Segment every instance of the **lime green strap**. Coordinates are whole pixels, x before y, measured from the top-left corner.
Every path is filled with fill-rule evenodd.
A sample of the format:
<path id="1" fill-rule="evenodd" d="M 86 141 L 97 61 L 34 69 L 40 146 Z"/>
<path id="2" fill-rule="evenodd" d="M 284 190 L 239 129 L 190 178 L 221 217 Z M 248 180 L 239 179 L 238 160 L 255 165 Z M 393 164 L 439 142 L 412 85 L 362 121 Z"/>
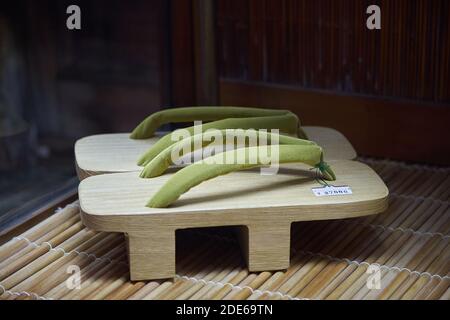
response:
<path id="1" fill-rule="evenodd" d="M 246 147 L 260 145 L 262 141 L 267 144 L 294 145 L 317 145 L 313 142 L 308 140 L 299 139 L 294 137 L 267 132 L 257 131 L 251 132 L 247 130 L 236 130 L 222 129 L 199 134 L 185 138 L 171 145 L 162 151 L 148 163 L 147 163 L 140 176 L 142 178 L 152 178 L 163 174 L 170 166 L 174 164 L 174 156 L 180 158 L 187 154 L 210 145 L 219 143 L 223 151 L 225 142 L 233 142 L 233 146 Z M 221 141 L 215 141 L 216 135 L 220 137 Z"/>
<path id="2" fill-rule="evenodd" d="M 155 208 L 162 208 L 167 207 L 177 200 L 183 194 L 199 184 L 212 178 L 232 172 L 261 166 L 266 165 L 259 155 L 272 148 L 265 147 L 260 146 L 233 150 L 207 158 L 186 167 L 177 172 L 157 191 L 148 203 L 147 206 Z M 279 152 L 278 163 L 290 163 L 301 162 L 316 168 L 320 168 L 327 171 L 322 172 L 324 179 L 333 180 L 335 176 L 331 169 L 328 165 L 323 165 L 323 155 L 322 150 L 319 146 L 309 145 L 279 145 Z M 223 159 L 227 159 L 232 155 L 236 160 L 244 156 L 245 160 L 242 164 L 223 164 Z M 250 155 L 255 153 L 258 155 L 256 163 L 249 162 Z"/>
<path id="3" fill-rule="evenodd" d="M 297 134 L 298 128 L 298 118 L 292 113 L 286 114 L 275 116 L 244 118 L 229 118 L 222 120 L 210 122 L 202 125 L 201 130 L 195 130 L 200 128 L 193 127 L 195 126 L 177 130 L 164 136 L 155 143 L 138 161 L 138 165 L 143 166 L 147 165 L 152 160 L 161 152 L 165 149 L 177 142 L 178 141 L 173 141 L 173 137 L 175 137 L 180 133 L 185 133 L 192 136 L 199 131 L 204 132 L 209 129 L 215 129 L 219 130 L 226 129 L 253 129 L 257 130 L 264 129 L 270 130 L 271 129 L 279 129 L 281 132 L 289 134 Z"/>
<path id="4" fill-rule="evenodd" d="M 296 116 L 287 110 L 241 107 L 184 107 L 182 108 L 172 108 L 163 110 L 155 113 L 149 116 L 136 127 L 131 134 L 131 139 L 147 139 L 153 136 L 156 130 L 161 126 L 165 124 L 172 123 L 203 121 L 215 121 L 230 118 L 264 117 L 271 116 L 284 115 L 290 113 L 296 117 Z"/>

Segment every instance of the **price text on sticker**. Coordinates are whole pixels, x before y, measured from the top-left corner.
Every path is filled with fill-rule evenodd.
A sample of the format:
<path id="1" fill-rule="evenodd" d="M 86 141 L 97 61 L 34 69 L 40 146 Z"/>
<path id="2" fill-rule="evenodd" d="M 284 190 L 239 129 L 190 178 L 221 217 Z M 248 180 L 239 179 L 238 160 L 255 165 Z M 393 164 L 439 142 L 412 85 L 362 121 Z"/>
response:
<path id="1" fill-rule="evenodd" d="M 347 195 L 352 194 L 352 189 L 348 186 L 323 186 L 325 187 L 313 188 L 312 190 L 315 195 L 315 196 L 319 197 L 326 196 L 332 196 Z"/>

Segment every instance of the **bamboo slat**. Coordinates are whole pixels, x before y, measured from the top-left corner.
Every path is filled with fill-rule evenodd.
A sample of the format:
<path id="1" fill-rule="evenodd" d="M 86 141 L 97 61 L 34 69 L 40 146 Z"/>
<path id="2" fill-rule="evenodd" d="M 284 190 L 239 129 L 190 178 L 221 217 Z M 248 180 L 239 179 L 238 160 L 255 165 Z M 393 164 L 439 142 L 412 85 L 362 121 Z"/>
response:
<path id="1" fill-rule="evenodd" d="M 278 299 L 289 300 L 314 299 L 450 299 L 450 251 L 449 247 L 450 219 L 450 168 L 439 168 L 370 159 L 360 159 L 374 168 L 391 189 L 390 208 L 382 214 L 352 219 L 295 223 L 292 227 L 291 267 L 284 271 L 249 273 L 241 256 L 233 228 L 212 228 L 185 230 L 177 232 L 177 278 L 163 281 L 130 282 L 124 236 L 120 234 L 90 231 L 83 226 L 78 215 L 78 203 L 73 203 L 0 247 L 0 299 L 112 299 L 193 299 L 244 299 L 255 300 Z M 67 272 L 73 264 L 80 268 L 80 289 L 73 289 L 68 284 L 75 274 Z M 380 288 L 371 288 L 367 285 L 374 267 L 379 270 Z"/>

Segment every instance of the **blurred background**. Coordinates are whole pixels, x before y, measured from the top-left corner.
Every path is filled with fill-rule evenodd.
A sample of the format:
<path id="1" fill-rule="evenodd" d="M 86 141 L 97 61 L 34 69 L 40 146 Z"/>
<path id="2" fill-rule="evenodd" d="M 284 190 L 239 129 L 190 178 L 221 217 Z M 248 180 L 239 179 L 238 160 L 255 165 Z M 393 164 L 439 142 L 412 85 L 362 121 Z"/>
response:
<path id="1" fill-rule="evenodd" d="M 6 230 L 19 219 L 27 219 L 36 207 L 48 206 L 50 201 L 76 192 L 77 181 L 74 169 L 73 144 L 81 136 L 110 132 L 128 132 L 147 115 L 163 108 L 197 105 L 234 105 L 291 109 L 298 114 L 303 124 L 333 127 L 346 135 L 361 156 L 441 166 L 450 165 L 450 1 L 444 0 L 158 0 L 71 0 L 14 0 L 0 3 L 0 230 Z M 366 26 L 367 6 L 380 5 L 382 20 L 382 30 L 369 30 Z M 68 30 L 66 8 L 74 3 L 81 8 L 81 30 Z"/>

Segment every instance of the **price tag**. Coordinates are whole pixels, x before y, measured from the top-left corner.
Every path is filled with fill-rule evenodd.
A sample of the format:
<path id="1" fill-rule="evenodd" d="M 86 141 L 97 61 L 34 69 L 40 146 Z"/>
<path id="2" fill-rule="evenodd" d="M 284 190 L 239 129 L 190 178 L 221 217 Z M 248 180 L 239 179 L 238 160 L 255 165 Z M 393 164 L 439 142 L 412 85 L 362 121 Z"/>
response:
<path id="1" fill-rule="evenodd" d="M 329 196 L 339 196 L 352 194 L 352 189 L 348 186 L 334 186 L 331 185 L 327 186 L 315 188 L 312 188 L 313 193 L 318 197 Z"/>

